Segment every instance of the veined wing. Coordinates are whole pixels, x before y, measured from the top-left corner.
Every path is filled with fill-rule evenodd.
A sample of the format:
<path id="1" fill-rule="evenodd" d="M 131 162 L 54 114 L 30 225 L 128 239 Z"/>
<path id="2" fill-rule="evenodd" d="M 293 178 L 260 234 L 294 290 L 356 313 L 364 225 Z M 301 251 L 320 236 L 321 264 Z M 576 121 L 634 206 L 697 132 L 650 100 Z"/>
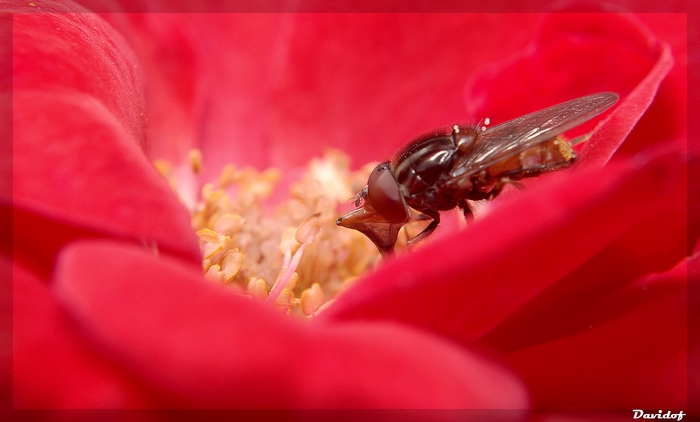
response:
<path id="1" fill-rule="evenodd" d="M 453 172 L 452 176 L 461 180 L 486 168 L 497 162 L 507 159 L 542 142 L 549 140 L 587 121 L 608 109 L 618 101 L 619 95 L 615 93 L 605 92 L 588 95 L 559 104 L 522 116 L 486 129 L 479 134 L 471 152 L 464 157 L 464 161 Z"/>

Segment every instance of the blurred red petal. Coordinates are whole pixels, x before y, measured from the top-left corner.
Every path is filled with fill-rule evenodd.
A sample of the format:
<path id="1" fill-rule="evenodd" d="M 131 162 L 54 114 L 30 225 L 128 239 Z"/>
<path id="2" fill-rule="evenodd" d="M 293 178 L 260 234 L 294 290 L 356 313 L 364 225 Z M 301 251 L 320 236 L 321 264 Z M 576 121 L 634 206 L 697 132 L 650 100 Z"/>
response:
<path id="1" fill-rule="evenodd" d="M 0 349 L 0 406 L 5 409 L 12 408 L 12 391 L 14 387 L 12 382 L 13 370 L 13 354 L 12 350 L 13 322 L 12 314 L 13 308 L 13 288 L 12 283 L 13 263 L 7 253 L 2 253 L 0 256 L 0 272 L 3 276 L 0 282 L 0 341 L 2 345 Z"/>
<path id="2" fill-rule="evenodd" d="M 634 227 L 653 219 L 657 214 L 677 209 L 677 199 L 685 196 L 686 159 L 681 153 L 670 153 L 650 159 L 643 157 L 603 169 L 583 169 L 546 180 L 526 192 L 503 200 L 485 217 L 465 231 L 446 236 L 439 241 L 418 249 L 409 256 L 389 262 L 348 291 L 319 319 L 334 320 L 361 319 L 392 319 L 411 323 L 465 342 L 479 338 L 521 307 L 541 294 Z"/>
<path id="3" fill-rule="evenodd" d="M 504 368 L 479 354 L 391 323 L 372 324 L 352 323 L 323 328 L 305 326 L 255 302 L 202 279 L 200 273 L 182 267 L 177 261 L 155 258 L 133 248 L 106 242 L 83 242 L 65 250 L 57 266 L 55 285 L 62 303 L 100 353 L 107 355 L 130 376 L 136 377 L 170 397 L 169 407 L 316 408 L 320 407 L 415 408 L 522 408 L 527 406 L 526 394 Z M 100 272 L 96 273 L 90 262 L 100 262 Z"/>
<path id="4" fill-rule="evenodd" d="M 534 395 L 535 407 L 546 408 L 640 408 L 687 409 L 688 354 L 687 332 L 687 268 L 685 260 L 670 272 L 646 277 L 619 289 L 601 300 L 586 303 L 588 307 L 603 309 L 612 317 L 600 323 L 593 322 L 585 331 L 559 340 L 536 345 L 509 355 L 508 359 L 525 378 Z"/>
<path id="5" fill-rule="evenodd" d="M 298 14 L 242 14 L 168 15 L 151 14 L 131 16 L 134 44 L 143 57 L 153 96 L 149 96 L 150 115 L 160 123 L 149 128 L 155 155 L 175 160 L 182 158 L 181 134 L 191 134 L 191 142 L 203 150 L 206 170 L 215 175 L 225 162 L 259 167 L 273 166 L 283 169 L 294 168 L 323 152 L 326 146 L 336 147 L 352 153 L 357 165 L 389 155 L 400 145 L 421 132 L 466 119 L 462 88 L 469 75 L 482 65 L 500 60 L 520 50 L 535 30 L 539 17 L 535 14 L 347 14 L 302 13 Z M 487 27 L 490 37 L 476 36 Z"/>
<path id="6" fill-rule="evenodd" d="M 65 13 L 81 9 L 68 3 L 62 6 L 48 5 L 39 13 L 16 14 L 14 18 L 14 77 L 13 205 L 26 215 L 37 214 L 37 218 L 55 222 L 57 227 L 74 226 L 76 231 L 87 230 L 130 238 L 196 262 L 201 260 L 197 241 L 191 229 L 188 214 L 166 183 L 147 160 L 142 150 L 145 122 L 143 92 L 136 62 L 128 46 L 104 21 L 89 13 Z M 16 233 L 24 238 L 39 239 L 47 233 L 37 231 L 30 222 Z"/>
<path id="7" fill-rule="evenodd" d="M 73 324 L 56 302 L 46 284 L 38 277 L 21 265 L 15 265 L 13 269 L 13 365 L 13 404 L 15 409 L 116 408 L 123 406 L 138 407 L 144 398 L 139 396 L 134 384 L 119 374 L 116 367 L 91 350 L 81 339 Z"/>
<path id="8" fill-rule="evenodd" d="M 621 234 L 588 260 L 549 288 L 514 312 L 480 340 L 503 353 L 508 353 L 540 343 L 550 341 L 585 331 L 592 324 L 597 324 L 610 318 L 610 313 L 603 309 L 589 306 L 589 304 L 607 296 L 617 288 L 647 274 L 665 272 L 672 268 L 692 252 L 692 247 L 698 240 L 698 230 L 689 230 L 688 217 L 693 215 L 690 210 L 700 208 L 700 197 L 687 194 L 700 188 L 700 179 L 686 179 L 689 170 L 698 171 L 698 160 L 690 160 L 690 168 L 686 169 L 681 162 L 678 169 L 686 176 L 676 181 L 672 193 L 663 199 L 664 205 L 638 223 L 631 224 Z M 649 203 L 658 199 L 649 199 L 642 207 L 650 207 Z M 691 182 L 689 191 L 687 182 Z"/>

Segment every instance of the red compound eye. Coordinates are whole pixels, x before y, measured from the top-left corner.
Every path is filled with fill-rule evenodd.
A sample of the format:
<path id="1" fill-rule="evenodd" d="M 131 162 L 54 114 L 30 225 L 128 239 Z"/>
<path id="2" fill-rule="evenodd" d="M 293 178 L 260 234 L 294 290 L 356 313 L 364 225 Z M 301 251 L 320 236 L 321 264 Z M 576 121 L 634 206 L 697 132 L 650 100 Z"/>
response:
<path id="1" fill-rule="evenodd" d="M 368 200 L 378 213 L 384 218 L 391 223 L 402 223 L 407 221 L 409 216 L 407 207 L 389 163 L 385 162 L 380 164 L 374 169 L 369 178 L 367 187 L 368 191 Z"/>

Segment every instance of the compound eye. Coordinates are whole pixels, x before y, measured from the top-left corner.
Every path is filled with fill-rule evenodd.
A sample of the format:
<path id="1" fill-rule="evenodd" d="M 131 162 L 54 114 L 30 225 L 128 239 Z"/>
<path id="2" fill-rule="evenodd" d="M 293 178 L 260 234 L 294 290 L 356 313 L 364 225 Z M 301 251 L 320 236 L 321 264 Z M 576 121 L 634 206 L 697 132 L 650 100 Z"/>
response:
<path id="1" fill-rule="evenodd" d="M 393 175 L 388 163 L 380 163 L 373 171 L 368 179 L 367 192 L 368 200 L 375 209 L 383 218 L 392 223 L 402 223 L 408 221 L 408 210 L 398 184 Z"/>

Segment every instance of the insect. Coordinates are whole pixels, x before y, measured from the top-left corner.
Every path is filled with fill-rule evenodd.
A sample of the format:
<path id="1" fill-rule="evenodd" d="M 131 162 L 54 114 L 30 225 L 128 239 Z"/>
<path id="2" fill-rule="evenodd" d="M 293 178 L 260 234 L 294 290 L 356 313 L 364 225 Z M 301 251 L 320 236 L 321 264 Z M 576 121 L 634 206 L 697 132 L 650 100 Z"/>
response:
<path id="1" fill-rule="evenodd" d="M 619 98 L 619 94 L 606 92 L 588 95 L 537 111 L 488 128 L 456 125 L 429 133 L 416 139 L 400 150 L 393 159 L 378 164 L 370 174 L 367 184 L 354 198 L 355 209 L 339 217 L 335 224 L 362 232 L 374 243 L 384 257 L 392 255 L 400 227 L 412 221 L 427 219 L 431 220 L 425 229 L 407 243 L 414 243 L 429 236 L 440 224 L 440 212 L 460 207 L 467 219 L 473 214 L 467 201 L 493 200 L 507 184 L 572 165 L 577 158 L 572 146 L 561 134 L 591 119 L 614 105 Z"/>

